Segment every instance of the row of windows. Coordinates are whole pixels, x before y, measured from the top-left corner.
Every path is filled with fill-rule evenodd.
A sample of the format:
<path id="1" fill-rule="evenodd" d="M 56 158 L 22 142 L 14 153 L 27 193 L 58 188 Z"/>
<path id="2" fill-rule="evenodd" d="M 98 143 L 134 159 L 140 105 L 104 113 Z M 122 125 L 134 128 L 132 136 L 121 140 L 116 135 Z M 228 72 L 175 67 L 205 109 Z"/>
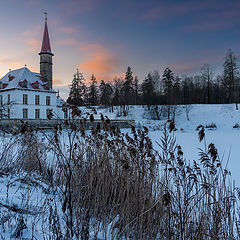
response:
<path id="1" fill-rule="evenodd" d="M 23 104 L 26 104 L 24 105 L 28 104 L 28 95 L 27 94 L 23 94 Z M 40 105 L 40 96 L 39 95 L 35 95 L 35 105 Z M 50 96 L 46 96 L 46 105 L 49 106 L 50 104 Z"/>
<path id="2" fill-rule="evenodd" d="M 2 118 L 6 119 L 4 118 L 10 119 L 10 110 L 8 107 L 7 112 L 5 110 L 3 113 L 3 109 L 0 109 L 0 119 L 4 119 Z M 22 116 L 24 119 L 28 119 L 28 109 L 26 108 L 24 108 L 22 112 Z M 40 119 L 40 109 L 35 109 L 35 119 Z M 46 109 L 46 119 L 49 113 L 50 109 Z"/>
<path id="3" fill-rule="evenodd" d="M 25 108 L 23 110 L 23 119 L 28 119 L 28 110 L 29 109 Z M 35 109 L 35 119 L 40 119 L 40 109 Z M 49 113 L 50 109 L 46 109 L 46 119 Z"/>
<path id="4" fill-rule="evenodd" d="M 24 105 L 28 104 L 28 96 L 27 94 L 23 94 L 23 104 L 26 104 Z M 35 95 L 35 105 L 40 105 L 40 95 Z M 51 105 L 50 96 L 46 96 L 46 105 L 49 106 Z M 7 100 L 7 104 L 10 104 L 11 99 L 10 98 L 10 94 L 6 95 L 8 96 Z M 4 96 L 0 95 L 0 105 L 3 105 L 3 97 Z"/>

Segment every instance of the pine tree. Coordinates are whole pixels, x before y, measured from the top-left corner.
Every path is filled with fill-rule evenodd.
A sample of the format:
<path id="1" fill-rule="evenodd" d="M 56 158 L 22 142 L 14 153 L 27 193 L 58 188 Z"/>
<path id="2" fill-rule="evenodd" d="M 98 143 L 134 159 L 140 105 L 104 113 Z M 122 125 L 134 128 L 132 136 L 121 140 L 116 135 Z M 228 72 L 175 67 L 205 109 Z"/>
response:
<path id="1" fill-rule="evenodd" d="M 133 86 L 134 96 L 134 104 L 137 105 L 139 100 L 139 88 L 138 90 L 139 86 L 139 82 L 137 76 L 135 76 L 133 83 L 134 88 Z"/>
<path id="2" fill-rule="evenodd" d="M 125 77 L 125 82 L 123 83 L 122 92 L 123 97 L 124 101 L 124 105 L 128 105 L 132 103 L 133 103 L 133 74 L 130 67 L 128 67 L 127 70 Z"/>
<path id="3" fill-rule="evenodd" d="M 111 106 L 113 90 L 111 85 L 109 83 L 105 83 L 102 79 L 99 87 L 100 91 L 100 103 L 105 106 Z"/>
<path id="4" fill-rule="evenodd" d="M 172 98 L 173 96 L 173 101 L 172 103 L 176 105 L 176 104 L 180 104 L 180 96 L 181 98 L 180 93 L 181 89 L 180 88 L 180 84 L 181 80 L 180 77 L 176 76 L 173 86 L 172 93 L 173 91 L 173 95 Z"/>
<path id="5" fill-rule="evenodd" d="M 143 104 L 144 104 L 148 105 L 148 109 L 150 105 L 154 104 L 155 99 L 154 84 L 151 74 L 149 73 L 147 77 L 144 80 L 141 87 L 142 89 Z"/>
<path id="6" fill-rule="evenodd" d="M 69 96 L 67 100 L 68 103 L 71 104 L 79 106 L 81 106 L 85 104 L 86 95 L 87 89 L 85 83 L 85 77 L 84 79 L 82 72 L 81 74 L 77 68 L 77 72 L 74 74 L 70 90 Z"/>
<path id="7" fill-rule="evenodd" d="M 167 67 L 164 71 L 162 79 L 163 80 L 164 88 L 164 92 L 167 99 L 167 104 L 172 104 L 172 90 L 174 82 L 174 75 L 172 71 L 168 68 Z"/>
<path id="8" fill-rule="evenodd" d="M 121 78 L 115 78 L 114 81 L 114 91 L 112 103 L 114 106 L 118 106 L 121 105 L 122 99 L 122 97 L 120 91 L 122 89 L 123 81 Z"/>
<path id="9" fill-rule="evenodd" d="M 97 83 L 96 78 L 93 73 L 90 79 L 91 83 L 89 87 L 89 91 L 88 95 L 90 96 L 88 96 L 89 104 L 92 106 L 96 106 L 98 103 L 98 96 L 97 85 L 96 87 Z"/>

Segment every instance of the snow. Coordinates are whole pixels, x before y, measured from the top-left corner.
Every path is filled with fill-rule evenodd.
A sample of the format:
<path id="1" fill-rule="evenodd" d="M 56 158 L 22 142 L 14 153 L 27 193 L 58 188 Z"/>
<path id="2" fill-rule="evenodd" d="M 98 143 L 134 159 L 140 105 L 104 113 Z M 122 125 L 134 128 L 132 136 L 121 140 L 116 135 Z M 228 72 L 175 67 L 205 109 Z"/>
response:
<path id="1" fill-rule="evenodd" d="M 24 67 L 22 68 L 8 72 L 5 76 L 0 79 L 0 82 L 8 84 L 4 89 L 5 90 L 9 89 L 13 89 L 17 88 L 21 89 L 23 88 L 19 86 L 19 82 L 21 82 L 25 80 L 26 78 L 27 82 L 27 89 L 30 89 L 36 91 L 52 91 L 56 92 L 53 90 L 45 90 L 42 86 L 47 84 L 47 83 L 40 80 L 39 75 L 40 77 L 40 74 L 32 72 L 26 67 Z M 39 83 L 39 88 L 37 89 L 35 89 L 30 85 L 38 81 Z M 9 80 L 9 76 L 14 77 L 10 82 Z"/>
<path id="2" fill-rule="evenodd" d="M 200 148 L 204 150 L 209 143 L 214 143 L 218 150 L 218 153 L 224 168 L 228 168 L 232 175 L 231 179 L 235 181 L 235 186 L 240 188 L 240 156 L 239 152 L 240 132 L 239 128 L 233 128 L 236 124 L 240 124 L 240 110 L 237 111 L 234 104 L 220 104 L 218 105 L 200 105 L 178 106 L 176 109 L 175 121 L 177 130 L 171 133 L 176 139 L 177 144 L 181 145 L 186 161 L 190 162 L 194 160 L 198 161 Z M 8 210 L 5 206 L 13 206 L 17 209 L 21 209 L 21 211 L 27 211 L 21 215 L 28 221 L 25 223 L 27 228 L 23 230 L 23 238 L 28 239 L 32 239 L 32 234 L 38 239 L 44 239 L 44 231 L 46 240 L 50 229 L 45 228 L 49 217 L 49 207 L 53 202 L 60 206 L 59 200 L 55 198 L 54 194 L 49 192 L 48 186 L 39 180 L 37 176 L 29 176 L 20 172 L 21 175 L 7 176 L 0 173 L 0 207 L 0 220 L 0 239 L 11 239 L 19 222 L 19 214 Z M 108 108 L 96 108 L 98 114 L 95 115 L 95 119 L 100 118 L 100 114 L 107 116 L 111 119 L 134 119 L 137 127 L 146 125 L 149 129 L 149 135 L 153 142 L 154 148 L 159 150 L 158 144 L 162 136 L 162 129 L 167 120 L 166 114 L 162 114 L 159 120 L 151 120 L 152 116 L 146 106 L 130 106 L 128 116 L 120 116 L 120 107 L 114 107 L 113 112 Z M 216 128 L 205 128 L 206 139 L 206 147 L 204 141 L 199 142 L 198 135 L 196 129 L 198 125 L 208 126 L 216 124 Z M 7 141 L 15 141 L 10 135 L 0 136 L 0 148 L 1 153 Z M 63 147 L 67 147 L 67 135 L 62 134 Z M 187 120 L 186 112 L 186 108 L 189 109 L 189 120 Z M 122 132 L 130 132 L 130 129 L 122 129 Z M 91 111 L 90 109 L 82 108 L 86 112 Z M 98 237 L 103 238 L 105 237 L 99 233 Z M 13 149 L 13 154 L 19 149 Z M 109 232 L 108 236 L 110 236 L 110 229 L 111 225 L 109 225 Z M 49 159 L 54 158 L 50 154 Z M 93 231 L 89 234 L 93 237 Z M 42 138 L 44 135 L 38 135 Z M 35 211 L 38 214 L 34 215 Z"/>
<path id="3" fill-rule="evenodd" d="M 232 128 L 237 124 L 240 126 L 240 110 L 236 110 L 236 104 L 195 104 L 193 105 L 181 105 L 176 107 L 175 125 L 177 129 L 174 133 L 176 138 L 177 144 L 181 145 L 185 156 L 186 160 L 190 161 L 199 159 L 199 148 L 204 149 L 205 147 L 203 142 L 200 143 L 198 139 L 198 133 L 196 130 L 197 126 L 203 125 L 204 127 L 215 124 L 217 128 L 206 128 L 205 131 L 207 144 L 214 143 L 218 150 L 219 156 L 224 166 L 231 172 L 232 180 L 235 180 L 235 184 L 240 187 L 240 153 L 239 149 L 240 139 L 240 128 Z M 110 112 L 111 109 L 105 109 L 97 108 L 98 117 L 100 113 L 107 116 L 111 119 L 134 119 L 137 127 L 145 126 L 149 128 L 149 134 L 154 143 L 154 147 L 158 148 L 156 142 L 160 142 L 163 127 L 167 120 L 167 117 L 163 115 L 160 120 L 152 120 L 146 106 L 130 106 L 129 112 L 128 116 L 117 116 L 117 113 L 120 107 L 114 107 L 114 112 Z M 189 110 L 189 120 L 187 120 L 186 109 L 187 107 Z"/>

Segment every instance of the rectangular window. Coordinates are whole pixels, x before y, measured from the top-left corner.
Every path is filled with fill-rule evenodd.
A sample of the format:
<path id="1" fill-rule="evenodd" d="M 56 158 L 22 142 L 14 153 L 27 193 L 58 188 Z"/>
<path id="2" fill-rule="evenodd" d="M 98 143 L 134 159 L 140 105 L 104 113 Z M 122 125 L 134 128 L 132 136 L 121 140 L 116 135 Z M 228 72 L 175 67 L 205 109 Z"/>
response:
<path id="1" fill-rule="evenodd" d="M 28 95 L 27 94 L 23 94 L 23 104 L 28 104 Z"/>
<path id="2" fill-rule="evenodd" d="M 35 109 L 35 118 L 38 119 L 40 118 L 40 109 Z"/>
<path id="3" fill-rule="evenodd" d="M 0 119 L 3 119 L 3 109 L 0 109 Z"/>
<path id="4" fill-rule="evenodd" d="M 46 96 L 46 105 L 49 106 L 50 104 L 50 96 Z"/>
<path id="5" fill-rule="evenodd" d="M 68 113 L 67 109 L 64 113 L 64 118 L 67 119 L 68 119 Z"/>
<path id="6" fill-rule="evenodd" d="M 8 94 L 8 104 L 10 104 L 10 94 Z"/>
<path id="7" fill-rule="evenodd" d="M 28 118 L 28 109 L 24 108 L 23 111 L 23 118 L 26 119 Z"/>
<path id="8" fill-rule="evenodd" d="M 0 95 L 0 105 L 3 105 L 3 97 L 4 96 Z"/>
<path id="9" fill-rule="evenodd" d="M 10 119 L 10 108 L 8 108 L 7 115 L 8 119 Z"/>
<path id="10" fill-rule="evenodd" d="M 40 96 L 39 95 L 35 95 L 35 105 L 40 105 Z"/>

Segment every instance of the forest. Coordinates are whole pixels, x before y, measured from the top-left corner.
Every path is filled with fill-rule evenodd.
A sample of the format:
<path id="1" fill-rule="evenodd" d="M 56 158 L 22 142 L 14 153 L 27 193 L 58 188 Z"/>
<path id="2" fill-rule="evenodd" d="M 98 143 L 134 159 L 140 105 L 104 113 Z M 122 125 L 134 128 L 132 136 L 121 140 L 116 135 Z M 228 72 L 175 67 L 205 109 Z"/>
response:
<path id="1" fill-rule="evenodd" d="M 239 66 L 236 54 L 229 48 L 225 56 L 223 64 L 223 69 L 221 74 L 216 74 L 213 68 L 208 64 L 204 64 L 200 69 L 200 73 L 192 76 L 185 75 L 181 76 L 175 75 L 173 70 L 168 67 L 164 70 L 162 77 L 157 70 L 148 73 L 145 79 L 139 80 L 130 67 L 128 67 L 124 78 L 120 77 L 115 77 L 112 82 L 108 82 L 101 80 L 99 85 L 94 73 L 88 82 L 79 70 L 75 73 L 70 87 L 70 91 L 67 103 L 79 106 L 89 105 L 94 106 L 98 105 L 107 106 L 148 105 L 146 106 L 157 105 L 168 105 L 191 104 L 206 104 L 235 103 L 239 102 L 240 98 L 239 92 L 240 88 L 239 84 L 240 80 L 239 70 Z"/>

